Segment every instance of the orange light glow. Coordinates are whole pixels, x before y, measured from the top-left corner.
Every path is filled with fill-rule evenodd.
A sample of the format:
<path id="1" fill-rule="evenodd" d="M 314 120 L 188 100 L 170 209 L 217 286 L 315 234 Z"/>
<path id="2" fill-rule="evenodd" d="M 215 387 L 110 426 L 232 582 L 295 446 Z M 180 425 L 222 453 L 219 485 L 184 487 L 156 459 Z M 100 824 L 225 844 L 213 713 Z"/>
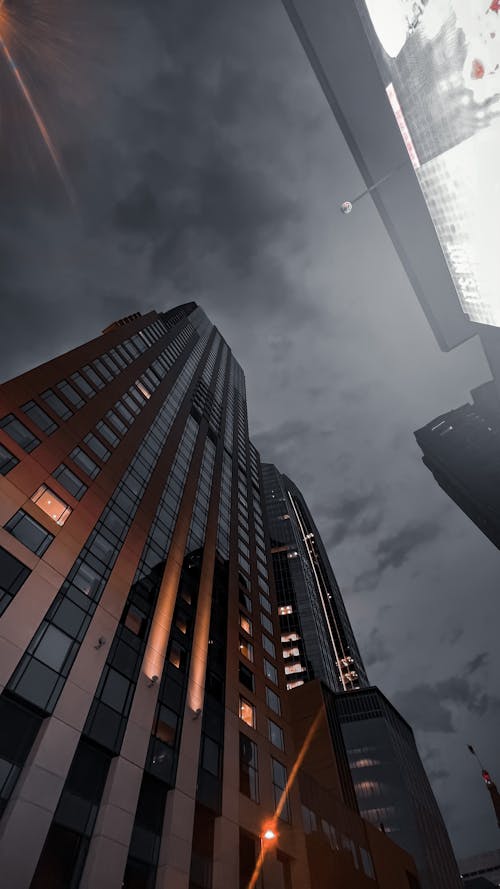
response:
<path id="1" fill-rule="evenodd" d="M 270 840 L 276 836 L 274 828 L 285 804 L 288 795 L 295 781 L 301 766 L 319 727 L 323 714 L 322 707 L 318 712 L 308 731 L 303 743 L 290 772 L 287 782 L 275 811 L 271 826 L 267 827 L 261 839 L 261 847 L 254 871 L 246 889 L 255 889 L 262 869 L 267 851 L 269 851 L 269 844 L 266 846 L 262 841 L 264 838 Z"/>

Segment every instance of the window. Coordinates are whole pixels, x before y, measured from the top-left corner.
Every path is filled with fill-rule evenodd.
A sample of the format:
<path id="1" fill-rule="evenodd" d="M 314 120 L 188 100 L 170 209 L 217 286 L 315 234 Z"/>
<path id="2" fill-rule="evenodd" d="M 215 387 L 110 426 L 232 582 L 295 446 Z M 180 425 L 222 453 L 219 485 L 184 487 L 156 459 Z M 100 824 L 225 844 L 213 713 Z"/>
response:
<path id="1" fill-rule="evenodd" d="M 239 591 L 239 599 L 240 605 L 242 605 L 247 611 L 252 612 L 252 601 L 249 595 L 240 588 Z"/>
<path id="2" fill-rule="evenodd" d="M 296 687 L 302 686 L 304 684 L 304 680 L 297 680 L 295 681 L 287 682 L 287 683 L 286 687 L 288 691 Z"/>
<path id="3" fill-rule="evenodd" d="M 146 626 L 146 616 L 137 608 L 133 605 L 130 605 L 126 615 L 124 623 L 127 628 L 138 637 L 142 638 L 144 634 Z"/>
<path id="4" fill-rule="evenodd" d="M 252 800 L 258 803 L 258 771 L 257 748 L 256 744 L 244 734 L 240 733 L 239 740 L 240 749 L 239 758 L 239 770 L 240 774 L 239 783 L 239 791 Z"/>
<path id="5" fill-rule="evenodd" d="M 5 475 L 13 468 L 19 463 L 19 460 L 9 451 L 2 445 L 0 443 L 0 474 Z"/>
<path id="6" fill-rule="evenodd" d="M 104 380 L 108 382 L 112 381 L 113 377 L 108 368 L 105 364 L 100 358 L 95 358 L 92 363 L 95 368 L 99 373 Z M 85 372 L 87 372 L 87 368 L 84 368 Z"/>
<path id="7" fill-rule="evenodd" d="M 291 647 L 293 648 L 283 649 L 283 658 L 297 657 L 301 654 L 298 647 Z"/>
<path id="8" fill-rule="evenodd" d="M 88 433 L 84 439 L 84 443 L 104 462 L 108 460 L 111 455 L 109 450 L 91 433 Z"/>
<path id="9" fill-rule="evenodd" d="M 186 651 L 179 643 L 174 640 L 172 640 L 170 648 L 169 659 L 170 664 L 177 669 L 184 671 L 186 667 L 187 655 Z"/>
<path id="10" fill-rule="evenodd" d="M 269 613 L 271 613 L 271 604 L 269 600 L 263 593 L 259 591 L 259 600 L 262 607 Z"/>
<path id="11" fill-rule="evenodd" d="M 240 696 L 239 703 L 239 716 L 242 721 L 250 727 L 255 728 L 255 707 L 248 701 L 244 698 Z"/>
<path id="12" fill-rule="evenodd" d="M 106 419 L 111 422 L 114 427 L 121 435 L 125 435 L 128 429 L 127 425 L 111 410 L 106 413 Z"/>
<path id="13" fill-rule="evenodd" d="M 299 641 L 301 637 L 300 637 L 298 633 L 294 632 L 289 632 L 291 633 L 282 634 L 281 636 L 281 640 L 282 642 L 286 642 Z"/>
<path id="14" fill-rule="evenodd" d="M 367 850 L 362 847 L 360 847 L 359 851 L 360 853 L 363 869 L 366 875 L 371 879 L 375 879 L 375 875 L 374 870 L 372 859 L 370 854 Z"/>
<path id="15" fill-rule="evenodd" d="M 298 673 L 305 671 L 305 668 L 300 664 L 302 663 L 295 663 L 297 664 L 286 665 L 285 668 L 285 673 L 289 675 L 289 674 Z"/>
<path id="16" fill-rule="evenodd" d="M 19 420 L 13 414 L 9 414 L 0 421 L 0 428 L 4 430 L 20 447 L 28 453 L 30 452 L 40 444 L 40 440 Z"/>
<path id="17" fill-rule="evenodd" d="M 9 521 L 5 526 L 6 530 L 33 552 L 40 557 L 43 554 L 55 537 L 22 510 L 19 510 Z"/>
<path id="18" fill-rule="evenodd" d="M 265 676 L 275 684 L 278 685 L 278 676 L 276 668 L 264 657 L 264 670 Z"/>
<path id="19" fill-rule="evenodd" d="M 57 384 L 57 388 L 70 403 L 74 405 L 77 409 L 82 407 L 85 402 L 73 387 L 65 380 L 64 380 Z"/>
<path id="20" fill-rule="evenodd" d="M 60 398 L 56 394 L 51 388 L 42 393 L 41 397 L 46 403 L 61 419 L 65 420 L 72 416 L 72 412 Z"/>
<path id="21" fill-rule="evenodd" d="M 273 642 L 264 634 L 262 634 L 262 644 L 265 651 L 273 657 L 277 656 L 276 655 L 275 646 Z"/>
<path id="22" fill-rule="evenodd" d="M 245 657 L 251 662 L 255 661 L 254 660 L 254 652 L 253 645 L 248 640 L 241 636 L 240 635 L 239 642 L 239 649 L 241 654 Z"/>
<path id="23" fill-rule="evenodd" d="M 95 371 L 91 366 L 85 365 L 82 369 L 86 376 L 94 385 L 97 389 L 101 389 L 104 387 L 104 383 L 99 375 Z"/>
<path id="24" fill-rule="evenodd" d="M 177 714 L 166 706 L 160 705 L 156 725 L 153 734 L 164 743 L 170 746 L 174 746 L 176 739 L 178 720 Z"/>
<path id="25" fill-rule="evenodd" d="M 41 510 L 59 525 L 63 526 L 73 509 L 61 499 L 49 488 L 45 485 L 41 485 L 32 496 L 31 499 Z"/>
<path id="26" fill-rule="evenodd" d="M 248 635 L 252 636 L 253 632 L 252 621 L 244 614 L 240 612 L 240 626 Z"/>
<path id="27" fill-rule="evenodd" d="M 96 394 L 95 391 L 89 383 L 77 372 L 74 372 L 70 378 L 84 394 L 88 399 L 92 398 Z"/>
<path id="28" fill-rule="evenodd" d="M 302 804 L 302 815 L 305 833 L 309 834 L 315 831 L 317 831 L 318 827 L 317 820 L 315 812 L 306 806 Z"/>
<path id="29" fill-rule="evenodd" d="M 282 763 L 271 757 L 272 769 L 272 776 L 275 806 L 276 808 L 279 805 L 287 784 L 287 769 Z M 288 794 L 284 797 L 284 803 L 279 816 L 285 821 L 290 822 L 290 810 Z"/>
<path id="30" fill-rule="evenodd" d="M 201 765 L 203 769 L 216 777 L 219 777 L 220 773 L 221 750 L 219 745 L 209 737 L 205 736 L 203 739 L 202 746 Z"/>
<path id="31" fill-rule="evenodd" d="M 268 736 L 271 743 L 279 749 L 284 751 L 284 737 L 282 729 L 272 720 L 268 719 Z"/>
<path id="32" fill-rule="evenodd" d="M 292 605 L 286 605 L 278 608 L 278 613 L 280 616 L 283 615 L 288 615 L 293 613 L 293 609 Z"/>
<path id="33" fill-rule="evenodd" d="M 120 441 L 119 437 L 115 434 L 109 426 L 102 421 L 99 421 L 96 426 L 96 431 L 108 442 L 113 446 L 111 447 L 117 447 Z"/>
<path id="34" fill-rule="evenodd" d="M 252 671 L 246 666 L 241 662 L 239 662 L 239 682 L 243 685 L 249 690 L 253 692 L 255 691 L 254 682 L 254 675 Z"/>
<path id="35" fill-rule="evenodd" d="M 134 417 L 130 411 L 119 401 L 114 404 L 115 411 L 120 414 L 120 415 L 130 426 L 134 421 Z"/>
<path id="36" fill-rule="evenodd" d="M 40 428 L 47 435 L 51 434 L 59 427 L 40 406 L 33 401 L 31 401 L 22 406 L 23 412 L 30 418 L 32 422 Z"/>
<path id="37" fill-rule="evenodd" d="M 0 615 L 3 613 L 31 572 L 26 566 L 8 552 L 5 548 L 0 547 Z"/>
<path id="38" fill-rule="evenodd" d="M 59 672 L 61 671 L 68 654 L 73 644 L 73 639 L 53 625 L 47 625 L 36 646 L 32 652 L 36 658 L 50 668 Z"/>
<path id="39" fill-rule="evenodd" d="M 53 473 L 53 477 L 73 496 L 78 500 L 80 500 L 88 489 L 86 484 L 84 484 L 65 464 L 61 464 Z"/>
<path id="40" fill-rule="evenodd" d="M 83 451 L 78 446 L 70 453 L 70 457 L 92 480 L 96 477 L 100 471 L 100 467 Z"/>
<path id="41" fill-rule="evenodd" d="M 262 626 L 270 633 L 272 634 L 274 631 L 273 625 L 271 621 L 266 615 L 261 612 L 260 614 L 260 618 Z"/>
<path id="42" fill-rule="evenodd" d="M 281 704 L 279 696 L 273 691 L 270 688 L 266 687 L 266 702 L 268 707 L 274 712 L 281 717 Z"/>

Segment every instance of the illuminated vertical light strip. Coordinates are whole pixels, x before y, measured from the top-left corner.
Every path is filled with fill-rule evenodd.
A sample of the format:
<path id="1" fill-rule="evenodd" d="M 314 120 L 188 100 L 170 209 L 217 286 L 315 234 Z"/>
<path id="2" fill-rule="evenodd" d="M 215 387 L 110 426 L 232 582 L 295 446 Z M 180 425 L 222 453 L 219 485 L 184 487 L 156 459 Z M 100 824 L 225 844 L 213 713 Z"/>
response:
<path id="1" fill-rule="evenodd" d="M 393 84 L 391 82 L 386 88 L 386 93 L 397 122 L 410 159 L 415 170 L 419 169 L 421 165 L 414 145 L 401 107 Z"/>
<path id="2" fill-rule="evenodd" d="M 341 659 L 338 652 L 336 643 L 331 630 L 330 621 L 333 616 L 328 613 L 324 600 L 323 594 L 312 553 L 309 540 L 307 537 L 306 530 L 295 504 L 292 494 L 288 491 L 288 495 L 298 523 L 306 549 L 320 597 L 321 603 L 325 617 L 329 635 L 332 643 L 343 689 L 347 692 L 347 688 L 341 666 Z M 338 628 L 335 621 L 336 628 L 338 633 Z"/>
<path id="3" fill-rule="evenodd" d="M 0 47 L 6 59 L 7 63 L 26 102 L 31 112 L 40 134 L 44 142 L 71 203 L 76 205 L 76 198 L 73 187 L 58 156 L 56 149 L 45 124 L 35 104 L 30 92 L 4 39 L 0 32 Z M 4 5 L 4 0 L 0 0 L 0 13 Z"/>
<path id="4" fill-rule="evenodd" d="M 275 837 L 277 834 L 277 823 L 286 802 L 288 796 L 294 784 L 301 766 L 319 727 L 323 714 L 323 708 L 321 707 L 316 716 L 309 729 L 291 770 L 272 819 L 265 827 L 266 831 L 271 831 Z M 267 852 L 261 837 L 261 842 L 260 853 L 257 860 L 253 874 L 248 884 L 247 889 L 255 889 L 258 880 L 262 869 Z"/>

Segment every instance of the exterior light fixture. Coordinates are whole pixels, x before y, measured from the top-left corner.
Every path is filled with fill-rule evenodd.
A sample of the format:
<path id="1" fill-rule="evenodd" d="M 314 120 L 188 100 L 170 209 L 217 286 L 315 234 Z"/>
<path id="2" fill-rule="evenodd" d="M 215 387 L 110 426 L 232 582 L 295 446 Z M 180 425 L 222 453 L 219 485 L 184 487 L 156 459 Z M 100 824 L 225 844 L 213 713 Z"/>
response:
<path id="1" fill-rule="evenodd" d="M 158 675 L 153 675 L 150 679 L 149 684 L 148 682 L 148 687 L 153 687 L 157 683 L 159 678 Z"/>
<path id="2" fill-rule="evenodd" d="M 264 832 L 263 837 L 263 839 L 268 840 L 268 841 L 273 840 L 277 838 L 277 834 L 270 828 L 269 828 Z"/>

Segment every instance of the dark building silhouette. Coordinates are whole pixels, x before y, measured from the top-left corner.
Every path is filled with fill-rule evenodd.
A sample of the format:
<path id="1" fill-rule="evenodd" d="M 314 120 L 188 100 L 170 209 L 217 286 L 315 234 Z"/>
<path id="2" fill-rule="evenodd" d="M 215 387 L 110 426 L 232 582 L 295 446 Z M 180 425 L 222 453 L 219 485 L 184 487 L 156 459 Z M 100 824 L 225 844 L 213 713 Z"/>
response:
<path id="1" fill-rule="evenodd" d="M 423 889 L 457 889 L 460 885 L 458 870 L 444 823 L 421 761 L 411 728 L 379 690 L 370 686 L 343 600 L 322 540 L 303 496 L 295 484 L 272 464 L 262 463 L 263 490 L 276 587 L 282 648 L 287 684 L 293 698 L 299 691 L 306 699 L 312 679 L 320 680 L 328 687 L 337 715 L 329 724 L 333 738 L 340 725 L 360 814 L 378 829 L 382 829 L 414 857 Z"/>
<path id="2" fill-rule="evenodd" d="M 249 439 L 244 374 L 223 338 L 199 307 L 190 303 L 165 312 L 135 313 L 109 326 L 101 336 L 0 386 L 0 872 L 5 889 L 247 889 L 256 865 L 265 860 L 255 889 L 313 889 L 307 836 L 302 819 L 295 728 L 319 730 L 320 714 L 293 708 L 294 729 L 281 656 L 280 626 L 263 511 L 259 455 Z M 357 811 L 339 731 L 324 766 L 340 776 L 324 815 L 329 847 L 322 886 L 330 888 L 337 859 L 342 861 L 346 884 L 356 889 L 406 887 L 406 875 L 415 876 L 412 860 L 387 839 L 369 832 Z M 379 859 L 390 862 L 391 875 L 370 876 Z"/>
<path id="3" fill-rule="evenodd" d="M 415 433 L 415 438 L 423 453 L 423 462 L 430 469 L 439 485 L 490 540 L 500 549 L 500 400 L 495 381 L 491 380 L 471 391 L 471 402 L 436 418 Z"/>

